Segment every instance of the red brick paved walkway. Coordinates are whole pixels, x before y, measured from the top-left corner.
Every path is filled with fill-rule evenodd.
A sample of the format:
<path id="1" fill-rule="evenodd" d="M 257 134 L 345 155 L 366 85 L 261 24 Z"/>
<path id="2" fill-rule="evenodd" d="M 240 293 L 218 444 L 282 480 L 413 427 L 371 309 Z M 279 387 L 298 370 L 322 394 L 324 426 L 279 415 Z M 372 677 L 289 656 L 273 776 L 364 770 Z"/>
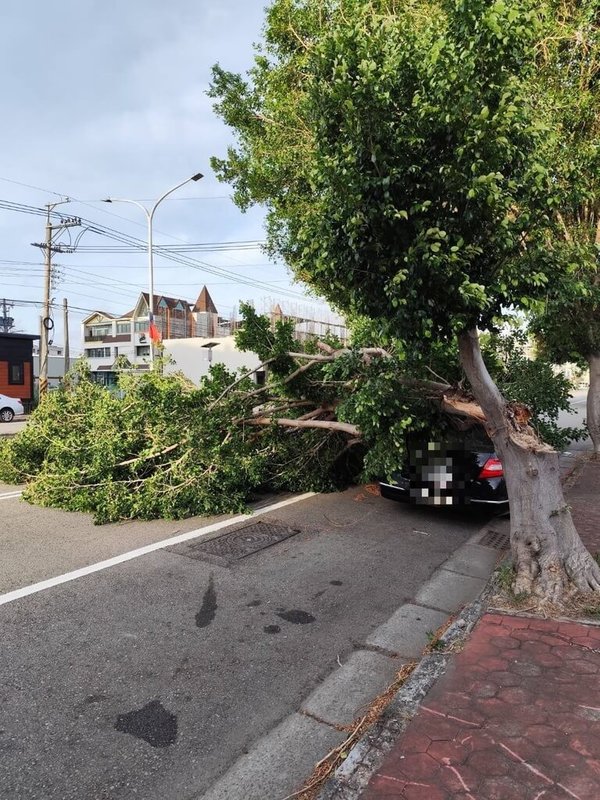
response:
<path id="1" fill-rule="evenodd" d="M 410 800 L 600 800 L 600 627 L 575 623 L 487 614 L 480 620 L 462 652 L 452 658 L 448 670 L 428 694 L 420 710 L 372 780 L 362 798 L 366 800 L 400 799 Z"/>

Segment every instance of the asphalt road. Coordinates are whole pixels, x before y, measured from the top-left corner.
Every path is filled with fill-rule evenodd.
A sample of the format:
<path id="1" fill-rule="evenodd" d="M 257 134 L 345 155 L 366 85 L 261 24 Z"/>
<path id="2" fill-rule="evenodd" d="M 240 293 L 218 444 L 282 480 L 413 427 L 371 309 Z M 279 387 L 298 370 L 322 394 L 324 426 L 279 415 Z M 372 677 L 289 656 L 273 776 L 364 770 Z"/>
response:
<path id="1" fill-rule="evenodd" d="M 15 487 L 0 486 L 1 533 L 0 596 L 0 797 L 4 800 L 111 800 L 137 798 L 148 800 L 189 800 L 200 797 L 258 739 L 299 707 L 304 698 L 402 604 L 411 600 L 436 569 L 483 524 L 482 516 L 398 505 L 357 487 L 341 494 L 312 496 L 263 515 L 260 519 L 295 533 L 287 539 L 232 563 L 198 552 L 197 544 L 232 531 L 226 528 L 120 561 L 133 548 L 148 547 L 220 520 L 146 523 L 96 527 L 83 515 L 30 507 L 10 494 Z M 113 558 L 100 570 L 52 585 L 52 578 Z M 27 596 L 18 596 L 21 588 L 44 579 L 50 582 Z M 256 537 L 246 530 L 240 542 Z"/>

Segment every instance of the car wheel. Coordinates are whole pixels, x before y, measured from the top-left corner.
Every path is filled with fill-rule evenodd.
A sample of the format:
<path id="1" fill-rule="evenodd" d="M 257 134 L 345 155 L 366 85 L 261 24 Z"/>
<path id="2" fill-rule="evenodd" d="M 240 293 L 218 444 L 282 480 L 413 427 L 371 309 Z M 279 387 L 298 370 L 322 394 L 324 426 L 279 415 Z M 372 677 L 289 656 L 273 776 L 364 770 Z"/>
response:
<path id="1" fill-rule="evenodd" d="M 7 407 L 0 410 L 0 420 L 3 422 L 11 422 L 15 416 L 13 410 Z"/>

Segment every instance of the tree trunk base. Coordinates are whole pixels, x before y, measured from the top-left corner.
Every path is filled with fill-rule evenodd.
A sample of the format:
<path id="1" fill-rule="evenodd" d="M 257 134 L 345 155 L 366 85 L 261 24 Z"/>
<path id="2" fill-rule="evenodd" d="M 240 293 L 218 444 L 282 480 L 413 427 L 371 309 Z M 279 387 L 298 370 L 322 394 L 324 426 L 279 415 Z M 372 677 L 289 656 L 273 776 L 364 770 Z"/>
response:
<path id="1" fill-rule="evenodd" d="M 567 597 L 576 591 L 587 593 L 600 590 L 600 566 L 584 547 L 581 551 L 571 555 L 564 561 L 558 556 L 545 558 L 541 564 L 536 558 L 516 559 L 516 576 L 511 589 L 516 596 L 531 595 L 537 596 L 552 604 L 559 604 Z"/>
<path id="2" fill-rule="evenodd" d="M 586 549 L 577 532 L 564 496 L 560 475 L 558 454 L 539 439 L 532 429 L 514 413 L 514 405 L 506 402 L 490 377 L 482 358 L 477 330 L 471 329 L 458 336 L 461 363 L 471 384 L 476 399 L 484 411 L 489 435 L 502 462 L 510 503 L 511 525 L 511 546 L 516 575 L 513 585 L 514 595 L 536 595 L 555 605 L 575 590 L 582 592 L 600 591 L 600 566 Z M 600 389 L 600 357 L 590 362 L 590 387 L 596 378 Z M 593 412 L 588 425 L 596 449 L 600 443 L 595 434 Z M 588 413 L 600 410 L 600 403 L 594 409 L 588 395 Z M 593 398 L 600 395 L 594 391 Z"/>

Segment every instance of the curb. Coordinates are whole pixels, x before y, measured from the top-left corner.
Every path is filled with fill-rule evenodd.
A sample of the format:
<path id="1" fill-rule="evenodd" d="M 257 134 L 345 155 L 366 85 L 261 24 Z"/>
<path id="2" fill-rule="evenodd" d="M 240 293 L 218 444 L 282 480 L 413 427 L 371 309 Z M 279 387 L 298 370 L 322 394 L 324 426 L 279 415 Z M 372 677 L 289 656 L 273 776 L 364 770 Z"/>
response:
<path id="1" fill-rule="evenodd" d="M 348 756 L 318 796 L 324 800 L 332 798 L 356 798 L 404 725 L 409 721 L 432 684 L 445 669 L 452 651 L 470 631 L 481 614 L 491 587 L 490 576 L 505 550 L 507 540 L 502 530 L 506 522 L 497 518 L 485 525 L 452 553 L 422 586 L 413 600 L 400 607 L 363 642 L 357 643 L 350 657 L 336 669 L 277 726 L 258 740 L 206 792 L 193 796 L 205 800 L 226 800 L 243 796 L 245 800 L 281 800 L 302 795 L 304 790 L 293 791 L 306 782 L 317 762 L 348 739 L 351 727 L 390 685 L 404 665 L 418 663 L 409 679 L 400 687 L 380 720 L 349 751 Z M 434 652 L 422 657 L 433 632 L 447 624 L 458 612 L 458 617 L 438 640 L 447 652 Z"/>
<path id="2" fill-rule="evenodd" d="M 437 640 L 444 649 L 443 653 L 431 652 L 423 656 L 408 679 L 402 684 L 376 724 L 351 748 L 346 758 L 326 782 L 317 796 L 317 800 L 359 800 L 372 777 L 396 742 L 399 735 L 405 731 L 429 691 L 445 671 L 453 652 L 463 644 L 486 609 L 490 598 L 495 593 L 497 586 L 496 570 L 506 559 L 499 560 L 478 597 L 460 611 L 456 619 Z M 587 458 L 585 454 L 578 453 L 567 457 L 573 461 L 561 476 L 561 483 L 568 488 L 577 482 Z M 509 517 L 507 513 L 491 521 L 477 534 L 468 541 L 467 545 L 478 539 L 484 539 L 486 531 L 494 538 L 494 534 L 502 536 L 504 531 L 494 531 L 489 527 L 508 529 L 507 537 L 511 531 Z M 443 564 L 430 580 L 443 569 Z"/>
<path id="3" fill-rule="evenodd" d="M 421 703 L 439 677 L 443 674 L 452 655 L 466 640 L 484 611 L 489 598 L 496 589 L 493 573 L 477 599 L 464 608 L 438 641 L 444 648 L 444 652 L 433 652 L 423 656 L 411 675 L 401 687 L 385 710 L 380 720 L 350 751 L 347 757 L 317 796 L 317 800 L 359 800 L 372 777 L 396 742 L 397 738 L 407 727 L 419 709 Z"/>

